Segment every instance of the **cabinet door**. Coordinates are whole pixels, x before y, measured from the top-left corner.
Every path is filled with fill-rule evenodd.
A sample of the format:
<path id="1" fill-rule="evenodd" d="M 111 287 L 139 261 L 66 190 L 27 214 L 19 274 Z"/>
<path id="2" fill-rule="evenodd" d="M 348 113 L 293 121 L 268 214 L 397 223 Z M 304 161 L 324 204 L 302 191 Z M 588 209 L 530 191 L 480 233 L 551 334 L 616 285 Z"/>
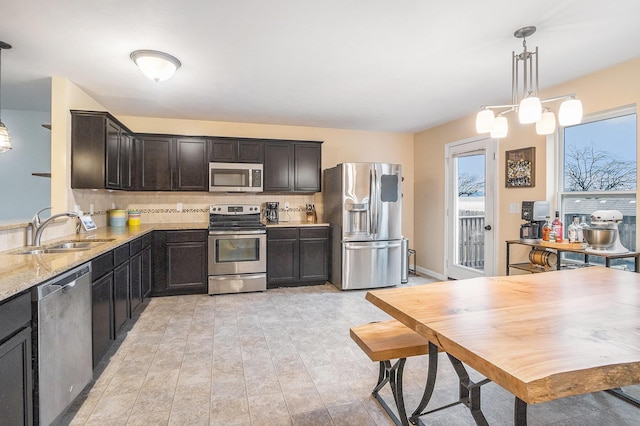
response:
<path id="1" fill-rule="evenodd" d="M 32 379 L 31 328 L 27 327 L 5 342 L 0 345 L 0 397 L 0 423 L 8 425 L 22 425 L 27 426 L 33 424 Z"/>
<path id="2" fill-rule="evenodd" d="M 209 141 L 209 161 L 214 162 L 235 162 L 237 158 L 238 143 L 236 140 L 226 139 L 213 139 Z"/>
<path id="3" fill-rule="evenodd" d="M 126 321 L 129 315 L 129 295 L 130 275 L 129 262 L 127 261 L 114 269 L 114 329 L 117 337 L 119 331 Z"/>
<path id="4" fill-rule="evenodd" d="M 107 119 L 106 126 L 106 187 L 110 189 L 120 189 L 120 127 Z"/>
<path id="5" fill-rule="evenodd" d="M 96 366 L 109 347 L 115 336 L 113 329 L 113 271 L 109 273 L 93 282 L 92 287 L 92 336 L 93 358 L 93 366 Z"/>
<path id="6" fill-rule="evenodd" d="M 171 154 L 172 138 L 144 138 L 136 140 L 136 160 L 138 177 L 137 188 L 140 190 L 161 191 L 166 190 L 171 190 L 172 182 L 172 158 Z"/>
<path id="7" fill-rule="evenodd" d="M 301 192 L 321 192 L 321 144 L 317 143 L 294 143 L 294 191 Z"/>
<path id="8" fill-rule="evenodd" d="M 269 287 L 273 287 L 278 284 L 292 283 L 298 281 L 299 275 L 299 245 L 298 232 L 297 228 L 281 228 L 279 229 L 269 229 L 267 233 L 267 283 Z"/>
<path id="9" fill-rule="evenodd" d="M 174 175 L 175 181 L 173 187 L 174 190 L 187 191 L 204 191 L 208 190 L 208 172 L 207 149 L 207 140 L 194 138 L 180 138 L 175 141 L 176 147 L 176 158 L 175 163 L 176 167 L 176 171 Z"/>
<path id="10" fill-rule="evenodd" d="M 266 142 L 264 148 L 264 183 L 263 190 L 266 192 L 290 192 L 293 188 L 293 166 L 292 145 L 287 142 Z"/>
<path id="11" fill-rule="evenodd" d="M 130 307 L 129 318 L 138 308 L 142 302 L 143 262 L 143 252 L 138 252 L 131 257 L 130 262 Z"/>
<path id="12" fill-rule="evenodd" d="M 167 290 L 174 294 L 178 294 L 186 292 L 191 293 L 206 293 L 207 289 L 206 273 L 207 251 L 206 242 L 191 242 L 169 243 L 166 244 L 167 286 Z"/>
<path id="13" fill-rule="evenodd" d="M 119 175 L 121 189 L 131 189 L 132 185 L 132 136 L 122 131 L 120 135 L 120 153 L 119 151 L 120 159 L 120 177 Z"/>
<path id="14" fill-rule="evenodd" d="M 97 189 L 101 189 L 105 188 L 105 178 L 106 120 L 103 115 L 94 115 L 72 112 L 71 158 L 71 188 Z"/>
<path id="15" fill-rule="evenodd" d="M 239 140 L 238 143 L 238 149 L 237 162 L 244 163 L 253 163 L 262 164 L 264 159 L 264 142 L 260 140 L 255 141 L 253 140 Z"/>
<path id="16" fill-rule="evenodd" d="M 150 246 L 143 248 L 142 255 L 142 298 L 143 300 L 149 297 L 151 293 L 152 271 L 152 250 Z"/>
<path id="17" fill-rule="evenodd" d="M 300 228 L 300 277 L 301 281 L 311 281 L 324 283 L 328 278 L 328 259 L 329 247 L 328 228 Z"/>

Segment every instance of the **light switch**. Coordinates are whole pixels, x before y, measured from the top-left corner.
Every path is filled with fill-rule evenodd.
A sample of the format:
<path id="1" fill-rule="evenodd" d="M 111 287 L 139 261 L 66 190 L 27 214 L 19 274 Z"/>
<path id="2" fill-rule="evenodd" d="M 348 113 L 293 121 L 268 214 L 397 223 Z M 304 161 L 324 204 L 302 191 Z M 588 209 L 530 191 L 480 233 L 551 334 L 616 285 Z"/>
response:
<path id="1" fill-rule="evenodd" d="M 518 214 L 520 212 L 519 207 L 520 207 L 519 203 L 510 203 L 509 208 L 510 213 L 514 214 Z"/>

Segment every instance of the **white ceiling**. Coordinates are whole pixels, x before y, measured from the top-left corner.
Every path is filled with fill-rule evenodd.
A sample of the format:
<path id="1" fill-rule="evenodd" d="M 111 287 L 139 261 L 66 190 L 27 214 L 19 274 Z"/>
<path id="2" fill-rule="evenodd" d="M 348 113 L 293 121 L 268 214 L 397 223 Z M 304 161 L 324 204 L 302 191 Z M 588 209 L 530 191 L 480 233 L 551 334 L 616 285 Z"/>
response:
<path id="1" fill-rule="evenodd" d="M 540 47 L 540 86 L 544 88 L 640 56 L 640 0 L 489 0 L 485 1 L 467 0 L 138 0 L 29 0 L 2 2 L 0 39 L 14 46 L 2 52 L 2 105 L 4 109 L 43 110 L 50 109 L 49 76 L 64 76 L 77 84 L 114 114 L 406 132 L 421 130 L 477 111 L 481 104 L 506 103 L 511 97 L 511 51 L 521 51 L 521 41 L 512 36 L 516 29 L 531 24 L 539 29 L 528 41 L 528 47 Z M 172 79 L 157 84 L 145 78 L 128 57 L 136 49 L 162 50 L 179 58 L 183 65 Z"/>

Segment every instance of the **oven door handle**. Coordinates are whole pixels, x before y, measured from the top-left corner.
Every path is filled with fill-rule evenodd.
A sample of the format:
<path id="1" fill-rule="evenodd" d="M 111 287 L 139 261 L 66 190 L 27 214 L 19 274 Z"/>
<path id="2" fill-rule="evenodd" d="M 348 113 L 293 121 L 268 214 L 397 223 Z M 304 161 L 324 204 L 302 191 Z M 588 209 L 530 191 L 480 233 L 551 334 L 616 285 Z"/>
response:
<path id="1" fill-rule="evenodd" d="M 266 230 L 234 230 L 230 231 L 209 231 L 209 235 L 215 236 L 216 235 L 249 235 L 266 234 Z"/>

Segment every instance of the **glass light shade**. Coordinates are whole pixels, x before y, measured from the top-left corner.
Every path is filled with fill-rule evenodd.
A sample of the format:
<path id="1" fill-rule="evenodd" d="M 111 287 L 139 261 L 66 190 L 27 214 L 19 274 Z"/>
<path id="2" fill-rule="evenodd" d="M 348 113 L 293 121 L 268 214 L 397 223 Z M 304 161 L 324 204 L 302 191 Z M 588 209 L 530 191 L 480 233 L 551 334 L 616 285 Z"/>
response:
<path id="1" fill-rule="evenodd" d="M 3 153 L 8 151 L 12 149 L 8 132 L 5 126 L 1 121 L 0 123 L 0 153 Z"/>
<path id="2" fill-rule="evenodd" d="M 583 110 L 581 101 L 575 98 L 571 98 L 563 102 L 560 106 L 558 117 L 559 124 L 563 126 L 568 126 L 578 124 L 582 121 Z"/>
<path id="3" fill-rule="evenodd" d="M 489 109 L 483 109 L 479 111 L 476 117 L 476 129 L 478 133 L 488 133 L 493 129 L 495 120 L 495 115 L 493 111 Z"/>
<path id="4" fill-rule="evenodd" d="M 166 80 L 172 76 L 181 65 L 180 61 L 176 58 L 166 53 L 152 50 L 139 50 L 131 53 L 130 57 L 147 77 L 157 82 Z"/>
<path id="5" fill-rule="evenodd" d="M 555 114 L 548 110 L 547 110 L 542 113 L 540 120 L 536 122 L 536 133 L 539 135 L 548 135 L 554 133 L 556 129 L 556 121 Z"/>
<path id="6" fill-rule="evenodd" d="M 534 123 L 540 120 L 542 113 L 542 107 L 539 98 L 534 96 L 530 96 L 523 99 L 520 103 L 518 109 L 518 116 L 520 124 L 527 124 Z"/>
<path id="7" fill-rule="evenodd" d="M 507 136 L 508 132 L 508 122 L 506 117 L 502 116 L 495 117 L 494 125 L 490 133 L 491 138 L 503 138 Z"/>

